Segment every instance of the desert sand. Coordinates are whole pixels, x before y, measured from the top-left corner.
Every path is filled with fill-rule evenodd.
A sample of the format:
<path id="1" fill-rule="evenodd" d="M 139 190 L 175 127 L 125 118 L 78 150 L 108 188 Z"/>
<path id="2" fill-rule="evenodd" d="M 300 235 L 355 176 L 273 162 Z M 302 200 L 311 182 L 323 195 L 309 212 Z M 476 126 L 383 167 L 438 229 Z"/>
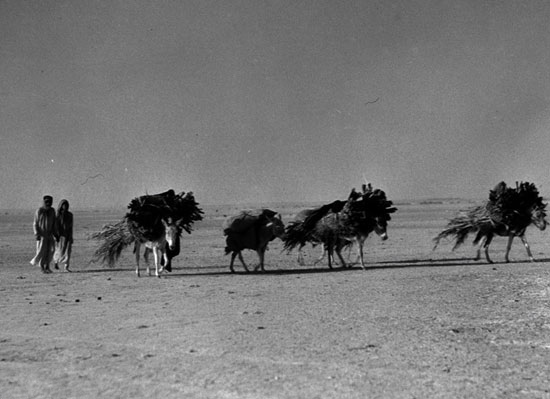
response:
<path id="1" fill-rule="evenodd" d="M 33 255 L 32 210 L 3 211 L 0 215 L 0 323 L 0 398 L 434 398 L 550 398 L 550 253 L 548 232 L 529 227 L 527 235 L 537 262 L 529 262 L 519 239 L 511 250 L 512 263 L 503 263 L 506 238 L 496 238 L 490 249 L 495 264 L 472 260 L 475 251 L 469 243 L 452 253 L 450 241 L 433 250 L 432 239 L 458 210 L 472 205 L 459 200 L 400 204 L 388 228 L 389 240 L 383 242 L 373 234 L 366 242 L 367 271 L 358 267 L 329 270 L 325 262 L 314 264 L 321 249 L 306 247 L 306 266 L 297 265 L 296 253 L 285 254 L 280 241 L 272 242 L 266 256 L 266 273 L 247 273 L 237 264 L 238 273 L 230 274 L 221 227 L 224 218 L 240 210 L 241 206 L 205 207 L 205 220 L 195 225 L 192 235 L 183 234 L 182 252 L 173 262 L 174 271 L 161 277 L 136 277 L 130 248 L 114 269 L 89 262 L 97 243 L 87 238 L 106 223 L 120 220 L 126 209 L 100 210 L 75 210 L 75 240 L 71 273 L 57 272 L 45 275 L 28 263 Z M 303 204 L 273 205 L 287 223 Z M 245 259 L 253 266 L 257 260 L 254 252 L 245 252 Z"/>

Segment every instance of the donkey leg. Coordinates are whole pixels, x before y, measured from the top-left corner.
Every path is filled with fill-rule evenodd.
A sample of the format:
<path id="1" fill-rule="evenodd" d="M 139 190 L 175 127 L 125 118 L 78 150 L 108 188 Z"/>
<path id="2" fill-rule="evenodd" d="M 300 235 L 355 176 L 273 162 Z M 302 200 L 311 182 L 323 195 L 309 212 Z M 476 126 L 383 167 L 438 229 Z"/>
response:
<path id="1" fill-rule="evenodd" d="M 476 261 L 480 260 L 481 258 L 481 250 L 484 245 L 487 238 L 486 236 L 483 236 L 479 239 L 478 244 L 476 251 L 476 255 L 473 260 Z"/>
<path id="2" fill-rule="evenodd" d="M 302 266 L 306 265 L 305 264 L 302 248 L 301 246 L 298 250 L 298 252 L 297 263 Z"/>
<path id="3" fill-rule="evenodd" d="M 359 253 L 361 266 L 363 270 L 365 270 L 364 255 L 363 249 L 364 241 L 365 240 L 359 239 L 357 242 L 359 249 Z"/>
<path id="4" fill-rule="evenodd" d="M 260 249 L 257 251 L 259 258 L 259 264 L 255 267 L 254 271 L 257 271 L 259 268 L 261 271 L 265 271 L 264 267 L 265 251 L 265 247 L 264 249 Z"/>
<path id="5" fill-rule="evenodd" d="M 481 256 L 481 250 L 483 247 L 485 255 L 485 256 L 489 264 L 490 263 L 495 263 L 490 259 L 489 252 L 489 246 L 492 240 L 492 236 L 490 235 L 486 235 L 474 241 L 478 241 L 478 246 L 476 254 L 476 257 L 473 259 L 476 261 L 480 260 Z"/>
<path id="6" fill-rule="evenodd" d="M 472 259 L 475 261 L 479 261 L 481 257 L 481 245 L 477 247 L 476 252 L 476 256 Z"/>
<path id="7" fill-rule="evenodd" d="M 146 246 L 144 251 L 143 258 L 146 263 L 147 262 L 149 261 L 149 255 L 150 249 L 147 247 Z"/>
<path id="8" fill-rule="evenodd" d="M 155 273 L 156 277 L 160 278 L 159 267 L 160 261 L 160 257 L 161 255 L 162 257 L 162 252 L 161 254 L 158 248 L 153 248 L 152 250 L 154 255 L 155 271 Z M 160 256 L 159 255 L 160 253 Z"/>
<path id="9" fill-rule="evenodd" d="M 144 254 L 143 257 L 146 267 L 146 271 L 148 276 L 150 276 L 151 275 L 150 270 L 150 261 L 149 256 L 150 252 L 153 252 L 154 250 L 145 246 Z"/>
<path id="10" fill-rule="evenodd" d="M 150 276 L 150 271 L 149 266 L 150 262 L 149 257 L 150 252 L 152 251 L 154 251 L 146 246 L 144 246 L 143 260 L 144 260 L 146 267 L 146 271 L 148 276 Z M 136 255 L 139 256 L 139 250 Z M 139 273 L 138 271 L 138 275 L 139 277 Z"/>
<path id="11" fill-rule="evenodd" d="M 510 262 L 509 258 L 509 254 L 512 246 L 512 244 L 514 237 L 515 236 L 511 235 L 509 237 L 508 235 L 508 240 L 505 255 L 505 262 L 508 263 Z M 529 251 L 528 252 L 529 254 Z"/>
<path id="12" fill-rule="evenodd" d="M 485 254 L 487 260 L 489 264 L 495 263 L 490 259 L 489 254 L 489 246 L 492 240 L 493 236 L 494 235 L 488 235 L 485 240 L 484 244 Z"/>
<path id="13" fill-rule="evenodd" d="M 230 267 L 229 265 L 231 273 L 233 273 L 235 272 L 234 267 L 234 261 L 237 255 L 237 252 L 232 252 L 231 254 Z"/>
<path id="14" fill-rule="evenodd" d="M 140 244 L 136 239 L 136 242 L 134 246 L 134 251 L 136 259 L 136 273 L 137 277 L 140 277 L 139 260 L 140 262 Z"/>
<path id="15" fill-rule="evenodd" d="M 237 254 L 246 272 L 249 272 L 249 270 L 243 258 L 242 253 L 240 250 Z"/>
<path id="16" fill-rule="evenodd" d="M 165 271 L 163 270 L 168 270 L 165 266 L 167 265 L 170 260 L 169 261 L 168 253 L 166 252 L 161 252 L 161 255 L 159 261 L 159 273 L 163 273 Z"/>
<path id="17" fill-rule="evenodd" d="M 490 259 L 489 252 L 489 246 L 486 246 L 485 249 L 485 255 L 488 262 L 488 263 L 493 264 L 494 262 Z"/>
<path id="18" fill-rule="evenodd" d="M 361 256 L 358 248 L 357 253 L 355 259 L 353 263 L 356 264 L 361 263 Z M 352 248 L 351 246 L 349 251 L 348 258 L 349 259 L 351 259 L 351 254 Z"/>
<path id="19" fill-rule="evenodd" d="M 336 248 L 335 251 L 342 264 L 342 268 L 351 267 L 351 263 L 350 265 L 347 265 L 341 253 L 341 249 L 340 248 Z"/>
<path id="20" fill-rule="evenodd" d="M 326 253 L 326 248 L 324 244 L 321 244 L 322 253 L 320 257 L 314 262 L 314 265 L 316 265 L 321 262 L 324 258 Z"/>
<path id="21" fill-rule="evenodd" d="M 533 256 L 529 245 L 525 237 L 522 235 L 520 238 L 526 249 L 528 256 L 530 260 L 530 261 L 534 262 L 535 260 Z"/>

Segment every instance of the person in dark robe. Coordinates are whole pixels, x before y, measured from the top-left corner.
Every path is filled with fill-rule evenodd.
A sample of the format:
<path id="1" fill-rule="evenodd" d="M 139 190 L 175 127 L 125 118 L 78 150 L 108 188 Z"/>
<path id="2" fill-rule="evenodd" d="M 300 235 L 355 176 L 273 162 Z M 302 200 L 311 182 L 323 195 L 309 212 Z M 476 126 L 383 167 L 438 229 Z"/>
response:
<path id="1" fill-rule="evenodd" d="M 33 229 L 36 240 L 36 256 L 29 262 L 33 265 L 39 265 L 43 273 L 51 273 L 50 264 L 53 258 L 55 247 L 55 235 L 56 231 L 55 215 L 55 211 L 52 207 L 53 199 L 51 196 L 47 195 L 43 197 L 43 205 L 35 212 L 33 224 Z"/>
<path id="2" fill-rule="evenodd" d="M 55 236 L 56 242 L 54 257 L 54 268 L 58 270 L 60 264 L 64 266 L 64 272 L 70 272 L 70 263 L 73 240 L 73 215 L 69 210 L 69 203 L 65 198 L 59 203 L 56 215 L 56 232 Z"/>

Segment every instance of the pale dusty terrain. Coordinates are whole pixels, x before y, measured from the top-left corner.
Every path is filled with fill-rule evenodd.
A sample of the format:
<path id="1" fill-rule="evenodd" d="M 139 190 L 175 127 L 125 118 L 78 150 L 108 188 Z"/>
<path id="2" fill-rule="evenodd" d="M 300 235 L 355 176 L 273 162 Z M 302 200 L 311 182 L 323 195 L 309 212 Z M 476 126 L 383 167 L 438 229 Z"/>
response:
<path id="1" fill-rule="evenodd" d="M 467 203 L 427 204 L 401 204 L 389 227 L 390 240 L 383 242 L 373 235 L 366 244 L 369 269 L 328 270 L 326 263 L 313 265 L 320 248 L 307 248 L 307 266 L 298 266 L 295 254 L 282 253 L 280 241 L 274 241 L 267 252 L 266 274 L 230 274 L 220 227 L 224 218 L 241 207 L 206 208 L 205 220 L 183 238 L 181 255 L 174 260 L 174 271 L 161 278 L 135 276 L 131 250 L 127 250 L 115 270 L 88 263 L 96 244 L 86 238 L 107 222 L 119 221 L 126 209 L 110 211 L 75 211 L 76 233 L 72 273 L 42 274 L 28 263 L 33 255 L 32 211 L 3 211 L 0 215 L 0 398 L 453 398 L 550 398 L 550 262 L 549 233 L 530 228 L 527 235 L 538 263 L 530 263 L 519 240 L 512 249 L 513 264 L 472 262 L 473 248 L 468 244 L 453 253 L 449 242 L 432 251 L 432 239 L 458 210 L 472 205 Z M 494 261 L 502 262 L 505 239 L 497 237 L 491 249 Z M 300 205 L 279 206 L 287 223 Z M 247 251 L 244 258 L 255 264 L 255 254 Z"/>

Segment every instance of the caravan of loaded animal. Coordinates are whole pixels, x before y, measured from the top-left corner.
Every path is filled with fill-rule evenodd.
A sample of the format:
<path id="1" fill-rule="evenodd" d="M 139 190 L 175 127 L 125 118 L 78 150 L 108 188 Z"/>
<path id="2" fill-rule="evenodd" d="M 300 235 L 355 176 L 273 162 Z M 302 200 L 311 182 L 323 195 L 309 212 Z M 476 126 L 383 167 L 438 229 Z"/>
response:
<path id="1" fill-rule="evenodd" d="M 374 189 L 369 185 L 362 186 L 362 193 L 352 189 L 346 201 L 335 201 L 317 208 L 305 210 L 298 214 L 286 229 L 279 213 L 268 209 L 242 212 L 226 220 L 223 230 L 226 240 L 225 254 L 231 253 L 230 270 L 234 273 L 234 262 L 237 256 L 245 269 L 249 271 L 242 255 L 242 250 L 249 249 L 256 251 L 260 261 L 254 270 L 264 270 L 265 254 L 269 243 L 276 238 L 284 240 L 284 248 L 288 253 L 297 247 L 300 252 L 307 243 L 321 245 L 328 255 L 328 267 L 332 268 L 335 252 L 343 267 L 348 266 L 340 251 L 357 243 L 359 264 L 365 269 L 363 246 L 366 239 L 373 231 L 384 240 L 388 239 L 387 226 L 392 214 L 397 210 L 382 190 Z M 172 189 L 164 193 L 136 198 L 129 205 L 130 210 L 122 220 L 116 223 L 104 226 L 103 230 L 90 237 L 102 241 L 91 262 L 100 261 L 113 267 L 124 249 L 133 243 L 136 261 L 136 275 L 140 277 L 140 248 L 145 245 L 144 258 L 147 264 L 147 272 L 150 276 L 148 253 L 153 252 L 156 276 L 160 276 L 163 271 L 171 271 L 171 259 L 180 253 L 180 241 L 182 230 L 191 233 L 193 223 L 202 219 L 202 212 L 191 193 L 175 194 Z M 546 227 L 546 205 L 534 184 L 526 182 L 516 183 L 515 189 L 501 182 L 490 191 L 489 198 L 483 205 L 470 208 L 449 221 L 447 228 L 434 238 L 435 248 L 443 238 L 453 237 L 456 241 L 453 250 L 462 244 L 470 233 L 476 233 L 474 244 L 478 246 L 475 259 L 479 260 L 483 249 L 488 263 L 494 263 L 489 255 L 489 246 L 495 236 L 508 237 L 505 259 L 508 263 L 513 239 L 519 236 L 530 260 L 534 259 L 525 235 L 526 230 L 531 224 L 543 231 Z"/>
<path id="2" fill-rule="evenodd" d="M 365 240 L 373 231 L 384 240 L 388 239 L 387 230 L 387 223 L 391 218 L 390 214 L 397 210 L 387 198 L 384 192 L 378 189 L 373 190 L 371 186 L 363 185 L 361 194 L 352 189 L 347 201 L 335 201 L 311 211 L 307 217 L 301 222 L 292 223 L 287 229 L 285 235 L 285 248 L 288 252 L 297 247 L 301 249 L 307 242 L 316 243 L 322 243 L 328 252 L 328 267 L 332 268 L 333 255 L 336 251 L 336 254 L 344 268 L 346 264 L 341 252 L 344 247 L 357 243 L 358 253 L 362 268 L 365 269 L 364 254 L 363 248 Z"/>
<path id="3" fill-rule="evenodd" d="M 474 260 L 479 260 L 483 249 L 487 262 L 494 263 L 489 255 L 489 247 L 495 235 L 507 237 L 508 239 L 505 255 L 505 261 L 510 262 L 509 255 L 514 237 L 520 237 L 530 260 L 535 261 L 525 235 L 526 229 L 532 224 L 542 231 L 546 228 L 546 206 L 535 185 L 527 182 L 517 183 L 515 188 L 509 187 L 502 181 L 490 192 L 488 201 L 484 204 L 465 211 L 449 221 L 447 228 L 434 238 L 435 249 L 443 238 L 454 237 L 456 241 L 453 250 L 464 243 L 469 233 L 477 233 L 473 243 L 477 248 Z"/>
<path id="4" fill-rule="evenodd" d="M 259 263 L 254 269 L 254 271 L 260 270 L 265 271 L 264 264 L 266 251 L 269 243 L 275 239 L 283 236 L 285 228 L 280 214 L 268 209 L 262 209 L 253 211 L 243 211 L 237 215 L 226 220 L 223 228 L 223 232 L 226 237 L 226 243 L 225 254 L 231 253 L 230 267 L 230 271 L 234 273 L 234 262 L 237 255 L 247 273 L 249 270 L 242 256 L 242 250 L 247 249 L 253 250 L 257 252 L 259 259 Z"/>

